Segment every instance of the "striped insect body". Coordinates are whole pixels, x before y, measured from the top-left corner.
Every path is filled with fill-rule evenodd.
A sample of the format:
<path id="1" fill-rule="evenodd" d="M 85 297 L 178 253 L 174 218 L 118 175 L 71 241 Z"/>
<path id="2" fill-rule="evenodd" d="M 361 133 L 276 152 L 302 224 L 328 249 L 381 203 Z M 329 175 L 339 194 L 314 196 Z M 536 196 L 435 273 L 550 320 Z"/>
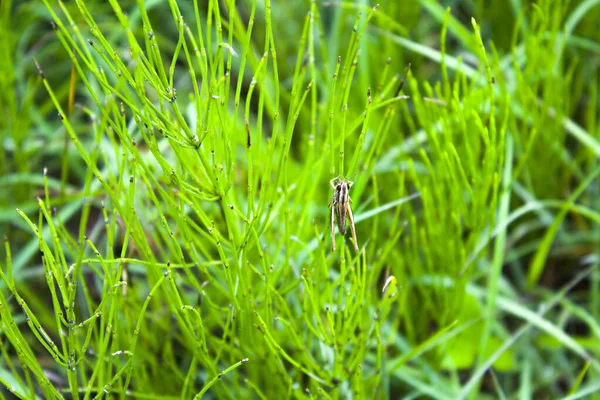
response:
<path id="1" fill-rule="evenodd" d="M 329 182 L 334 191 L 330 204 L 330 219 L 331 227 L 332 249 L 335 253 L 336 249 L 335 240 L 335 225 L 337 225 L 338 231 L 340 234 L 345 235 L 346 231 L 346 219 L 349 219 L 353 242 L 355 251 L 359 251 L 357 242 L 353 216 L 350 204 L 353 202 L 349 195 L 349 190 L 353 183 L 354 182 L 336 177 Z"/>

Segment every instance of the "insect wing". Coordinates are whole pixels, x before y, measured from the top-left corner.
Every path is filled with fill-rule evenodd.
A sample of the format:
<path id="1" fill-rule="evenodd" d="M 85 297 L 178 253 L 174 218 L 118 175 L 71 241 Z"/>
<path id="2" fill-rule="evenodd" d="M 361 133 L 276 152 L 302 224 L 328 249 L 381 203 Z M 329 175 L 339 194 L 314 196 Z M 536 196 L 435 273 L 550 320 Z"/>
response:
<path id="1" fill-rule="evenodd" d="M 335 210 L 337 221 L 338 230 L 340 234 L 345 235 L 346 229 L 346 211 L 345 204 L 343 203 L 339 203 L 335 205 Z"/>

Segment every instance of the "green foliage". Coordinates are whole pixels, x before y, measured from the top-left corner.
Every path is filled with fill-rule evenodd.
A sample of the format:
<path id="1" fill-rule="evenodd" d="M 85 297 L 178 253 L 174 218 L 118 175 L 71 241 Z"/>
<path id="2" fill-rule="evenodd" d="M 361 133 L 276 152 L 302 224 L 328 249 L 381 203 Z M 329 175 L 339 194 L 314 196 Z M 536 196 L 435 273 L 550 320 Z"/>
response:
<path id="1" fill-rule="evenodd" d="M 6 61 L 0 66 L 0 185 L 0 231 L 6 237 L 0 269 L 0 384 L 18 398 L 390 398 L 584 397 L 598 390 L 600 339 L 600 215 L 597 201 L 600 146 L 598 87 L 600 1 L 540 0 L 526 7 L 519 2 L 456 1 L 449 9 L 435 1 L 365 3 L 190 1 L 39 1 L 1 2 L 0 50 Z M 355 181 L 350 190 L 360 251 L 355 253 L 350 237 L 335 236 L 338 252 L 332 252 L 328 204 L 332 194 L 329 180 L 337 176 Z"/>

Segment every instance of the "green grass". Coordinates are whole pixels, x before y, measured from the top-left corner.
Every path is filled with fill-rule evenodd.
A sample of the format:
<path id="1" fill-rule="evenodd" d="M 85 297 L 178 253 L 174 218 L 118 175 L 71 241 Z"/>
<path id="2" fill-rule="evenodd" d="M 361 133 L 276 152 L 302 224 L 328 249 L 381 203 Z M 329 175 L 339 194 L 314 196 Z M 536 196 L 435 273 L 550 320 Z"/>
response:
<path id="1" fill-rule="evenodd" d="M 0 2 L 0 110 L 0 231 L 5 238 L 0 260 L 0 398 L 151 398 L 381 398 L 598 398 L 600 371 L 600 221 L 599 204 L 600 109 L 598 91 L 600 1 L 540 0 L 536 2 L 430 1 L 335 2 L 205 1 L 4 1 Z M 338 176 L 354 180 L 350 192 L 360 251 L 355 253 L 349 236 L 336 235 L 337 252 L 332 252 L 328 204 L 332 194 L 329 180 Z"/>

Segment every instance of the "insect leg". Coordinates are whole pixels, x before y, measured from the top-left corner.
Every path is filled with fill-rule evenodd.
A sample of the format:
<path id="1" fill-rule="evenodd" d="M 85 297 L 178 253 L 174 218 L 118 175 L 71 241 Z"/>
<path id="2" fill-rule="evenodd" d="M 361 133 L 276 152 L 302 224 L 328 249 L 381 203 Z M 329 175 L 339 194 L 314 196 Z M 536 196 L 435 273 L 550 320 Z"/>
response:
<path id="1" fill-rule="evenodd" d="M 335 191 L 336 187 L 334 183 L 334 180 L 335 182 L 338 178 L 337 177 L 332 179 L 331 178 L 330 183 L 331 186 Z"/>
<path id="2" fill-rule="evenodd" d="M 353 216 L 351 208 L 348 202 L 345 205 L 349 220 L 350 220 L 350 225 L 352 236 L 352 237 L 354 244 L 354 248 L 357 253 L 359 251 L 359 247 L 358 247 L 355 229 L 355 225 Z"/>
<path id="3" fill-rule="evenodd" d="M 335 223 L 334 219 L 335 213 L 335 206 L 330 207 L 330 222 L 332 246 L 332 251 L 334 252 L 336 251 L 335 236 Z"/>

